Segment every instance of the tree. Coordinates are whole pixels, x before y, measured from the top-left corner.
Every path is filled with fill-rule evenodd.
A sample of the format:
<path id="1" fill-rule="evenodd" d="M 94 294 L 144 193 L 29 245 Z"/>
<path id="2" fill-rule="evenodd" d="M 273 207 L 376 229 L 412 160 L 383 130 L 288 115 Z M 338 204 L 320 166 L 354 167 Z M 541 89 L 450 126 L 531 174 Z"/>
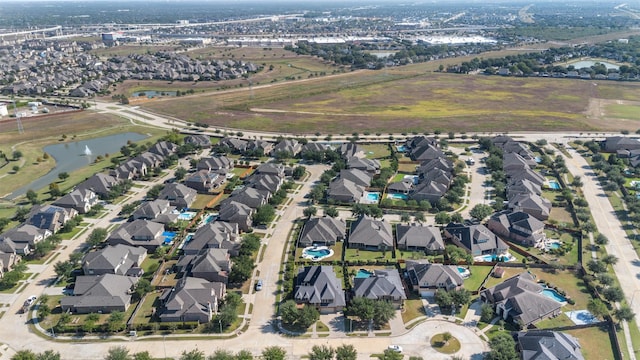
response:
<path id="1" fill-rule="evenodd" d="M 30 203 L 34 205 L 38 204 L 38 196 L 36 192 L 34 190 L 30 189 L 26 192 L 26 196 Z"/>
<path id="2" fill-rule="evenodd" d="M 37 360 L 60 360 L 61 358 L 60 353 L 52 350 L 47 350 L 45 351 L 37 354 L 36 357 Z"/>
<path id="3" fill-rule="evenodd" d="M 294 323 L 298 318 L 298 311 L 296 302 L 293 300 L 288 300 L 280 305 L 279 312 L 282 322 L 290 325 Z"/>
<path id="4" fill-rule="evenodd" d="M 142 299 L 142 298 L 145 294 L 149 293 L 153 290 L 153 286 L 151 285 L 150 281 L 144 278 L 141 278 L 135 286 L 135 294 L 137 299 Z"/>
<path id="5" fill-rule="evenodd" d="M 236 354 L 235 359 L 236 360 L 253 360 L 254 358 L 253 354 L 247 350 L 241 350 Z"/>
<path id="6" fill-rule="evenodd" d="M 487 323 L 488 323 L 492 320 L 495 315 L 495 312 L 493 308 L 490 304 L 484 303 L 481 306 L 481 314 L 480 321 Z"/>
<path id="7" fill-rule="evenodd" d="M 113 311 L 109 316 L 107 320 L 107 327 L 110 332 L 118 332 L 123 330 L 125 323 L 124 325 L 125 316 L 123 312 L 119 311 Z"/>
<path id="8" fill-rule="evenodd" d="M 380 360 L 401 360 L 405 357 L 402 353 L 389 349 L 385 349 L 383 354 L 380 358 Z"/>
<path id="9" fill-rule="evenodd" d="M 129 351 L 126 347 L 122 346 L 116 346 L 114 347 L 110 347 L 106 356 L 105 355 L 105 360 L 132 360 L 132 356 L 129 353 Z"/>
<path id="10" fill-rule="evenodd" d="M 510 334 L 504 333 L 499 333 L 491 339 L 489 344 L 491 349 L 491 351 L 485 356 L 485 360 L 519 360 L 519 355 L 516 349 L 516 345 L 513 339 Z"/>
<path id="11" fill-rule="evenodd" d="M 95 228 L 88 237 L 87 242 L 91 247 L 95 247 L 97 246 L 105 240 L 108 234 L 108 233 L 107 229 L 101 228 Z"/>
<path id="12" fill-rule="evenodd" d="M 13 172 L 16 173 L 20 170 L 20 166 L 16 165 L 15 164 L 12 168 Z"/>
<path id="13" fill-rule="evenodd" d="M 457 212 L 451 215 L 451 221 L 457 223 L 462 223 L 464 220 L 463 215 Z"/>
<path id="14" fill-rule="evenodd" d="M 316 215 L 317 213 L 317 208 L 313 206 L 309 206 L 303 210 L 303 215 L 308 218 L 309 218 Z"/>
<path id="15" fill-rule="evenodd" d="M 606 272 L 607 268 L 607 265 L 601 261 L 595 259 L 591 259 L 587 264 L 587 268 L 592 272 L 595 273 L 599 273 Z"/>
<path id="16" fill-rule="evenodd" d="M 21 151 L 17 150 L 14 150 L 12 154 L 13 160 L 16 161 L 21 158 L 23 157 L 23 153 Z"/>
<path id="17" fill-rule="evenodd" d="M 182 360 L 205 360 L 205 356 L 204 352 L 196 349 L 194 349 L 188 352 L 184 351 L 183 351 L 179 359 Z"/>
<path id="18" fill-rule="evenodd" d="M 68 178 L 69 178 L 70 175 L 66 172 L 62 172 L 58 174 L 58 178 L 62 181 L 64 181 Z"/>
<path id="19" fill-rule="evenodd" d="M 600 233 L 596 236 L 595 241 L 595 243 L 598 245 L 604 246 L 608 244 L 609 242 L 608 238 L 604 235 Z"/>
<path id="20" fill-rule="evenodd" d="M 608 287 L 602 291 L 602 296 L 603 294 L 604 298 L 610 302 L 619 302 L 623 300 L 624 298 L 624 294 L 622 290 L 618 287 Z"/>
<path id="21" fill-rule="evenodd" d="M 443 225 L 448 223 L 451 221 L 451 217 L 450 216 L 447 212 L 441 211 L 435 215 L 435 223 Z"/>
<path id="22" fill-rule="evenodd" d="M 402 213 L 400 219 L 401 222 L 405 223 L 409 223 L 411 218 L 409 214 L 405 213 Z"/>
<path id="23" fill-rule="evenodd" d="M 74 268 L 78 266 L 84 256 L 85 255 L 81 252 L 74 252 L 69 255 L 69 261 L 72 265 Z"/>
<path id="24" fill-rule="evenodd" d="M 470 302 L 471 298 L 471 294 L 468 290 L 464 289 L 459 289 L 461 290 L 456 290 L 451 292 L 451 294 L 452 304 L 457 307 L 463 306 L 468 304 Z"/>
<path id="25" fill-rule="evenodd" d="M 181 180 L 186 176 L 187 172 L 187 170 L 183 167 L 179 167 L 175 169 L 174 175 L 176 180 Z"/>
<path id="26" fill-rule="evenodd" d="M 272 221 L 275 216 L 275 210 L 272 205 L 263 205 L 257 208 L 256 212 L 252 218 L 253 222 L 259 225 L 265 225 Z"/>
<path id="27" fill-rule="evenodd" d="M 153 360 L 153 359 L 148 351 L 144 351 L 142 352 L 138 352 L 133 355 L 133 360 Z"/>
<path id="28" fill-rule="evenodd" d="M 445 247 L 445 251 L 450 263 L 456 264 L 460 261 L 466 257 L 467 253 L 466 251 L 460 248 L 455 245 L 448 245 Z"/>
<path id="29" fill-rule="evenodd" d="M 38 306 L 38 311 L 37 316 L 38 314 L 38 319 L 41 320 L 45 319 L 47 316 L 51 314 L 51 309 L 48 304 L 44 303 Z"/>
<path id="30" fill-rule="evenodd" d="M 587 307 L 588 311 L 592 314 L 597 317 L 601 317 L 605 316 L 608 312 L 608 310 L 606 304 L 599 299 L 592 299 L 588 302 Z"/>
<path id="31" fill-rule="evenodd" d="M 415 221 L 420 222 L 418 223 L 423 223 L 425 221 L 425 217 L 424 213 L 420 211 L 413 214 Z"/>
<path id="32" fill-rule="evenodd" d="M 335 354 L 336 360 L 356 360 L 357 358 L 357 351 L 353 345 L 345 344 L 338 346 L 335 350 Z"/>
<path id="33" fill-rule="evenodd" d="M 326 215 L 333 218 L 337 217 L 339 214 L 339 213 L 336 207 L 330 206 L 325 211 L 325 215 Z"/>
<path id="34" fill-rule="evenodd" d="M 436 292 L 435 296 L 435 300 L 438 305 L 442 308 L 447 308 L 453 305 L 453 299 L 450 292 L 442 290 L 440 290 Z"/>
<path id="35" fill-rule="evenodd" d="M 631 308 L 627 305 L 623 305 L 618 309 L 614 310 L 613 315 L 618 321 L 619 322 L 626 321 L 628 322 L 632 320 L 635 316 L 635 315 Z"/>
<path id="36" fill-rule="evenodd" d="M 2 231 L 11 221 L 10 219 L 6 218 L 0 218 L 0 231 Z"/>
<path id="37" fill-rule="evenodd" d="M 299 311 L 299 317 L 297 322 L 302 328 L 306 329 L 319 320 L 320 316 L 319 312 L 313 305 L 307 304 Z"/>
<path id="38" fill-rule="evenodd" d="M 264 349 L 261 354 L 263 360 L 285 360 L 286 356 L 286 350 L 281 347 L 275 346 L 271 346 Z"/>
<path id="39" fill-rule="evenodd" d="M 445 347 L 447 345 L 449 341 L 453 338 L 453 335 L 449 332 L 448 331 L 442 334 L 442 338 L 445 343 Z"/>
<path id="40" fill-rule="evenodd" d="M 294 168 L 292 174 L 293 179 L 298 180 L 302 178 L 306 172 L 306 168 L 303 166 L 298 166 Z"/>
<path id="41" fill-rule="evenodd" d="M 231 351 L 223 349 L 217 349 L 213 354 L 208 357 L 207 356 L 207 360 L 235 360 L 235 357 Z"/>
<path id="42" fill-rule="evenodd" d="M 147 199 L 151 199 L 153 200 L 157 199 L 161 191 L 162 191 L 164 187 L 162 184 L 159 184 L 155 185 L 147 192 L 146 197 Z"/>
<path id="43" fill-rule="evenodd" d="M 35 353 L 30 350 L 20 350 L 15 353 L 11 358 L 13 360 L 37 360 L 37 357 Z"/>
<path id="44" fill-rule="evenodd" d="M 255 266 L 253 259 L 250 256 L 244 255 L 236 257 L 236 258 L 231 271 L 229 275 L 229 282 L 234 283 L 241 283 L 245 281 L 250 277 Z"/>
<path id="45" fill-rule="evenodd" d="M 69 261 L 59 261 L 54 264 L 54 270 L 59 279 L 67 279 L 71 274 L 73 270 L 73 266 L 71 262 Z"/>
<path id="46" fill-rule="evenodd" d="M 312 360 L 332 360 L 335 352 L 334 349 L 328 346 L 323 345 L 317 346 L 319 345 L 314 345 L 308 355 L 309 359 Z"/>
<path id="47" fill-rule="evenodd" d="M 610 254 L 603 256 L 601 259 L 602 262 L 608 265 L 615 265 L 618 261 L 619 260 L 615 255 Z"/>
<path id="48" fill-rule="evenodd" d="M 470 210 L 469 214 L 474 218 L 480 221 L 489 216 L 493 213 L 493 209 L 491 206 L 483 204 L 477 204 Z"/>

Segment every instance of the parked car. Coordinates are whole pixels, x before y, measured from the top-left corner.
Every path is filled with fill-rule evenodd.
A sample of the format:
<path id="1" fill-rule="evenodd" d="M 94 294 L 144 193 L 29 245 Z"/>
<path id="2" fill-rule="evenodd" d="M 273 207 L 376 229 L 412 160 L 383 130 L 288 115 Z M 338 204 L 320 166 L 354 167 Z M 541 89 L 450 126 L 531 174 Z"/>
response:
<path id="1" fill-rule="evenodd" d="M 261 291 L 263 287 L 263 282 L 262 280 L 258 280 L 255 285 L 255 290 L 257 291 Z"/>
<path id="2" fill-rule="evenodd" d="M 402 347 L 399 345 L 390 345 L 389 344 L 388 349 L 395 352 L 402 353 L 403 351 Z"/>
<path id="3" fill-rule="evenodd" d="M 37 298 L 38 297 L 34 295 L 30 295 L 25 302 L 25 305 L 28 306 L 33 305 L 35 302 Z"/>

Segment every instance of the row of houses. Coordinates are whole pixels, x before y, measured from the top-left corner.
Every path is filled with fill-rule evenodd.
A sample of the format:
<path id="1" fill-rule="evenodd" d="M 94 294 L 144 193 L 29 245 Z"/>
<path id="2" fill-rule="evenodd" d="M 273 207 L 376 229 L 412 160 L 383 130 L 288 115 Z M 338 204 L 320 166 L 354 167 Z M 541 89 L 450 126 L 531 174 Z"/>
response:
<path id="1" fill-rule="evenodd" d="M 537 163 L 534 155 L 526 144 L 514 141 L 511 137 L 506 136 L 499 136 L 492 138 L 492 143 L 503 151 L 503 169 L 507 178 L 506 193 L 509 209 L 524 212 L 542 221 L 548 219 L 552 206 L 551 202 L 542 196 L 542 188 L 546 185 L 547 181 L 545 177 L 534 169 Z"/>

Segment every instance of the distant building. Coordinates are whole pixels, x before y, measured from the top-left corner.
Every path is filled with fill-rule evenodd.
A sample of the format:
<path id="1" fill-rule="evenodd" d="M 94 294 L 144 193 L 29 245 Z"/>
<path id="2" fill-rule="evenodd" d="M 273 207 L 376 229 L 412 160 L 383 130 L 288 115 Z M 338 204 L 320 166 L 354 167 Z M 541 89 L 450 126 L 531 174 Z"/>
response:
<path id="1" fill-rule="evenodd" d="M 8 116 L 8 112 L 7 105 L 4 103 L 0 103 L 0 116 Z"/>

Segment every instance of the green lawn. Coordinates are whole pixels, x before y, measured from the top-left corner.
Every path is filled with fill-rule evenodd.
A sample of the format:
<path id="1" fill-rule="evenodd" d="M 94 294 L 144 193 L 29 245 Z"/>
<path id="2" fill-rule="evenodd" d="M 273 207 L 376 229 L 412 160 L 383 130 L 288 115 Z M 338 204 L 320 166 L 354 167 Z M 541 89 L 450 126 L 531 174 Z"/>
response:
<path id="1" fill-rule="evenodd" d="M 607 115 L 614 117 L 619 118 L 634 120 L 640 120 L 640 106 L 634 105 L 627 105 L 614 104 L 606 106 Z"/>
<path id="2" fill-rule="evenodd" d="M 385 158 L 391 155 L 391 152 L 388 145 L 385 143 L 381 143 L 379 144 L 371 144 L 361 145 L 361 146 L 365 152 L 367 158 L 372 159 L 378 159 Z"/>
<path id="3" fill-rule="evenodd" d="M 204 209 L 207 204 L 215 197 L 215 195 L 205 194 L 198 194 L 196 197 L 195 201 L 193 203 L 190 207 L 192 209 L 201 210 L 199 209 Z"/>
<path id="4" fill-rule="evenodd" d="M 352 249 L 346 248 L 344 257 L 345 261 L 353 262 L 356 261 L 366 261 L 373 260 L 377 261 L 382 260 L 392 260 L 393 249 L 387 250 L 386 252 L 380 251 L 372 251 L 356 249 Z"/>
<path id="5" fill-rule="evenodd" d="M 553 328 L 566 326 L 570 326 L 575 325 L 569 318 L 566 314 L 562 313 L 558 317 L 546 319 L 536 323 L 536 327 L 543 329 Z M 562 310 L 564 311 L 564 306 Z"/>
<path id="6" fill-rule="evenodd" d="M 585 359 L 604 359 L 611 360 L 615 359 L 611 342 L 606 328 L 592 327 L 580 329 L 570 330 L 563 331 L 577 338 L 580 344 L 582 353 Z"/>
<path id="7" fill-rule="evenodd" d="M 414 319 L 425 315 L 424 307 L 421 299 L 409 299 L 404 301 L 404 305 L 401 313 L 402 315 L 402 319 L 405 324 Z"/>
<path id="8" fill-rule="evenodd" d="M 134 319 L 134 324 L 145 324 L 151 322 L 152 318 L 153 307 L 159 305 L 155 303 L 161 294 L 161 292 L 151 292 L 145 297 L 144 301 L 141 306 Z"/>
<path id="9" fill-rule="evenodd" d="M 469 267 L 471 273 L 469 278 L 465 279 L 463 284 L 464 288 L 470 291 L 474 291 L 479 290 L 482 283 L 491 271 L 492 267 L 490 266 L 481 266 L 473 265 Z"/>

